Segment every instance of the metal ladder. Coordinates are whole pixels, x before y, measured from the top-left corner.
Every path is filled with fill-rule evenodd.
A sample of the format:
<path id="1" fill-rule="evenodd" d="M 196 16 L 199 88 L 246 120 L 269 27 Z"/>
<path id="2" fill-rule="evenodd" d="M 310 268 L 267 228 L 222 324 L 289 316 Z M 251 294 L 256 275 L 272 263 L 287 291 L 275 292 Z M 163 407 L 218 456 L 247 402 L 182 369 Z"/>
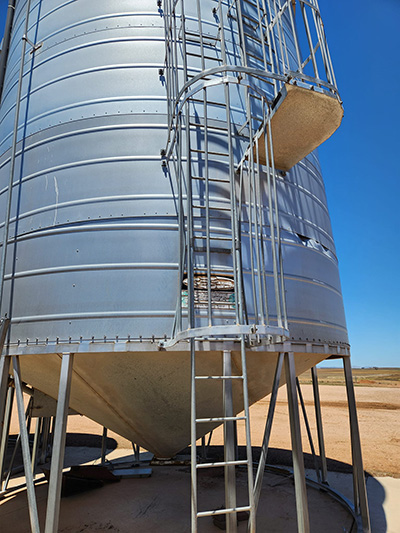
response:
<path id="1" fill-rule="evenodd" d="M 246 360 L 245 346 L 243 341 L 241 353 L 242 373 L 238 375 L 232 375 L 232 354 L 230 350 L 223 350 L 223 374 L 215 376 L 200 375 L 196 374 L 196 350 L 192 346 L 192 366 L 191 383 L 192 399 L 191 464 L 192 492 L 192 533 L 197 531 L 197 524 L 198 518 L 225 515 L 226 530 L 231 533 L 237 532 L 237 513 L 246 513 L 245 517 L 249 519 L 249 532 L 255 532 L 255 513 L 252 452 L 250 438 L 249 405 L 247 385 Z M 225 493 L 225 507 L 221 509 L 206 510 L 198 511 L 198 485 L 198 469 L 211 468 L 224 467 Z M 209 424 L 224 424 L 224 461 L 198 462 L 196 442 L 198 425 Z M 209 380 L 222 381 L 223 387 L 223 415 L 216 417 L 206 417 L 198 418 L 196 407 L 196 383 L 202 380 Z M 247 466 L 248 496 L 248 505 L 237 506 L 236 481 L 236 466 Z M 242 420 L 245 424 L 246 444 L 246 459 L 241 460 L 236 457 L 236 423 Z M 235 416 L 233 396 L 233 381 L 242 383 L 244 410 L 243 416 Z"/>
<path id="2" fill-rule="evenodd" d="M 257 134 L 265 124 L 268 102 L 246 86 L 242 88 L 246 101 L 243 122 L 238 131 L 231 117 L 231 88 L 238 78 L 229 77 L 223 66 L 228 64 L 224 24 L 227 14 L 233 19 L 257 22 L 242 11 L 241 4 L 247 4 L 259 13 L 259 27 L 255 28 L 255 39 L 266 31 L 265 10 L 260 14 L 259 0 L 232 1 L 228 6 L 220 2 L 213 12 L 218 22 L 217 34 L 203 36 L 200 0 L 197 1 L 198 28 L 193 27 L 193 16 L 187 29 L 183 2 L 165 1 L 166 73 L 169 120 L 169 136 L 164 163 L 177 177 L 178 219 L 180 235 L 179 268 L 179 292 L 186 287 L 185 302 L 188 308 L 187 329 L 197 328 L 195 315 L 204 315 L 199 325 L 204 325 L 206 313 L 208 326 L 214 326 L 217 306 L 213 302 L 213 289 L 231 283 L 236 313 L 233 322 L 243 325 L 253 323 L 265 325 L 271 324 L 268 311 L 264 254 L 266 243 L 264 228 L 269 225 L 271 229 L 271 253 L 274 257 L 273 270 L 278 328 L 286 327 L 282 265 L 277 258 L 280 252 L 279 220 L 276 193 L 276 175 L 271 156 L 272 171 L 268 171 L 268 182 L 269 220 L 265 220 L 262 192 L 260 188 L 261 176 Z M 241 249 L 241 220 L 243 208 L 248 218 L 252 284 L 251 298 L 255 307 L 254 318 L 249 318 L 244 294 Z M 237 24 L 242 53 L 238 60 L 245 71 L 248 65 L 248 54 L 253 55 L 245 41 L 254 35 L 246 34 L 243 23 Z M 182 304 L 178 301 L 172 338 L 184 330 Z M 224 91 L 223 103 L 211 97 L 216 81 Z M 240 162 L 234 146 L 238 141 L 247 145 L 246 155 Z M 199 74 L 193 76 L 193 65 L 188 63 L 188 57 L 197 58 Z M 262 58 L 257 57 L 264 67 L 268 65 L 267 51 L 271 48 L 266 44 Z M 215 109 L 225 108 L 225 119 L 215 120 Z M 214 261 L 217 253 L 229 255 L 229 261 Z M 219 65 L 222 60 L 222 67 L 207 69 L 213 62 Z M 183 75 L 176 66 L 183 62 Z M 178 54 L 177 39 L 182 50 L 182 56 Z M 201 85 L 193 90 L 192 80 Z M 246 193 L 242 190 L 245 182 L 249 184 Z M 241 196 L 247 194 L 247 207 Z"/>
<path id="3" fill-rule="evenodd" d="M 268 175 L 269 219 L 265 220 L 262 194 L 260 190 L 261 172 L 255 153 L 258 149 L 256 133 L 264 122 L 268 102 L 255 92 L 240 87 L 246 101 L 241 124 L 233 120 L 231 102 L 238 78 L 229 72 L 224 23 L 227 16 L 241 20 L 236 0 L 227 4 L 219 1 L 213 13 L 218 23 L 215 35 L 203 35 L 200 0 L 196 2 L 198 18 L 196 29 L 192 18 L 186 23 L 183 1 L 165 0 L 166 67 L 166 84 L 170 127 L 167 147 L 162 153 L 167 171 L 175 174 L 177 186 L 177 210 L 179 230 L 179 250 L 178 301 L 171 341 L 162 344 L 168 348 L 181 340 L 189 342 L 191 358 L 191 423 L 192 533 L 198 532 L 198 518 L 225 515 L 226 527 L 230 533 L 237 532 L 237 513 L 248 513 L 250 533 L 255 531 L 254 482 L 250 430 L 246 354 L 250 338 L 271 337 L 265 333 L 283 333 L 287 327 L 283 302 L 283 274 L 279 264 L 279 222 L 276 196 L 275 169 L 268 170 Z M 225 489 L 225 505 L 224 509 L 198 510 L 198 469 L 224 467 Z M 199 435 L 220 424 L 224 424 L 224 461 L 198 462 L 196 442 Z M 206 375 L 199 372 L 202 342 L 214 338 L 223 342 L 223 375 Z M 222 384 L 222 412 L 210 417 L 198 410 L 196 392 L 203 381 Z M 267 222 L 271 228 L 270 253 L 274 257 L 273 269 L 277 314 L 274 327 L 268 310 L 264 250 L 267 245 L 264 233 Z M 269 60 L 265 54 L 258 58 L 246 46 L 242 24 L 235 34 L 240 36 L 242 53 L 238 60 L 238 67 L 245 71 L 249 61 L 258 61 L 263 69 Z M 240 466 L 247 467 L 248 499 L 245 505 L 237 506 L 235 469 Z M 243 279 L 242 242 L 243 235 L 251 249 L 251 285 L 247 303 Z M 240 461 L 236 456 L 235 427 L 237 421 L 245 425 L 246 458 Z M 232 375 L 232 345 L 240 354 L 241 375 Z M 217 301 L 218 285 L 225 293 L 229 284 L 231 300 Z M 225 314 L 231 316 L 226 325 L 219 320 L 221 304 Z M 233 397 L 240 391 L 244 403 L 239 407 Z M 247 235 L 242 226 L 242 217 L 247 218 Z M 213 91 L 219 83 L 219 101 Z M 236 146 L 239 142 L 243 145 L 238 156 Z M 243 415 L 235 415 L 243 409 Z"/>
<path id="4" fill-rule="evenodd" d="M 232 533 L 237 530 L 237 512 L 248 513 L 249 519 L 249 531 L 255 531 L 255 512 L 253 490 L 253 468 L 250 436 L 249 405 L 247 384 L 245 340 L 242 335 L 241 346 L 241 359 L 242 373 L 238 376 L 232 376 L 232 353 L 228 350 L 223 350 L 223 375 L 198 375 L 197 370 L 197 361 L 202 353 L 196 351 L 195 340 L 191 339 L 191 461 L 192 495 L 191 532 L 198 532 L 198 518 L 225 516 L 225 526 L 227 531 Z M 226 129 L 219 124 L 217 134 L 228 139 L 225 151 L 221 148 L 213 151 L 208 150 L 208 141 L 214 130 L 208 123 L 208 115 L 207 110 L 210 105 L 204 89 L 202 102 L 196 102 L 203 110 L 203 122 L 199 121 L 194 122 L 190 114 L 190 99 L 187 105 L 186 122 L 202 138 L 204 145 L 202 150 L 197 143 L 193 149 L 189 132 L 187 158 L 187 203 L 186 264 L 188 288 L 189 328 L 196 328 L 196 312 L 201 305 L 200 296 L 196 298 L 201 280 L 205 280 L 207 309 L 207 324 L 212 327 L 215 312 L 212 291 L 215 280 L 220 278 L 222 274 L 233 279 L 236 315 L 237 323 L 242 317 L 239 275 L 241 270 L 240 255 L 236 253 L 239 238 L 235 189 L 236 173 L 232 163 L 232 135 L 229 116 Z M 198 469 L 224 467 L 225 493 L 225 505 L 223 509 L 198 510 Z M 224 461 L 206 462 L 198 462 L 196 442 L 199 426 L 224 423 Z M 199 417 L 196 405 L 196 392 L 198 383 L 204 380 L 222 381 L 223 416 Z M 238 507 L 236 489 L 236 466 L 246 466 L 248 479 L 248 503 Z M 245 423 L 246 443 L 246 459 L 240 461 L 236 456 L 236 447 L 235 443 L 236 425 L 240 420 Z M 244 412 L 244 416 L 235 416 L 233 396 L 233 381 L 241 383 Z M 211 257 L 214 253 L 228 255 L 231 262 L 223 271 L 215 269 Z M 217 206 L 211 199 L 210 189 L 215 186 L 225 189 L 224 206 L 219 201 Z M 224 166 L 227 177 L 214 177 L 212 167 Z M 220 217 L 224 232 L 210 226 L 216 217 Z M 202 53 L 198 55 L 204 71 L 206 59 L 201 46 Z M 193 31 L 189 36 L 183 37 L 186 47 L 193 38 Z M 215 56 L 215 61 L 219 64 L 224 60 Z M 200 33 L 195 39 L 201 43 L 202 37 Z M 195 182 L 198 189 L 194 195 L 193 186 Z M 200 164 L 204 164 L 204 172 L 200 171 Z M 199 185 L 205 185 L 202 195 Z M 190 80 L 190 75 L 186 72 L 186 79 Z M 198 167 L 196 174 L 193 167 Z"/>

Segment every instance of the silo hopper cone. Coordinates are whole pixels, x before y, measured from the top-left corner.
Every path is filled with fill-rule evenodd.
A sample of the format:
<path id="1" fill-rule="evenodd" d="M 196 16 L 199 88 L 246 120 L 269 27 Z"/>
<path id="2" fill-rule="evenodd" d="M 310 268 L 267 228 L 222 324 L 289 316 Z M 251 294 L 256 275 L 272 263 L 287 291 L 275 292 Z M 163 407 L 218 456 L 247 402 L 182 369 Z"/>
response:
<path id="1" fill-rule="evenodd" d="M 170 457 L 185 448 L 190 441 L 190 353 L 181 351 L 154 351 L 150 352 L 99 353 L 76 353 L 74 361 L 70 405 L 72 409 L 90 418 L 161 457 Z M 61 357 L 55 354 L 25 356 L 20 358 L 23 380 L 52 397 L 57 399 Z M 248 352 L 247 357 L 248 387 L 251 405 L 271 392 L 278 353 Z M 197 408 L 199 416 L 218 417 L 223 414 L 221 382 L 203 380 L 197 387 Z M 215 375 L 222 370 L 222 353 L 217 351 L 199 352 L 197 359 L 197 375 Z M 296 372 L 299 375 L 325 358 L 324 354 L 295 354 Z M 242 387 L 234 382 L 234 409 L 237 414 L 243 409 Z M 232 352 L 233 374 L 240 375 L 240 352 Z M 219 424 L 202 424 L 200 437 Z M 284 373 L 281 379 L 281 386 L 285 383 Z"/>

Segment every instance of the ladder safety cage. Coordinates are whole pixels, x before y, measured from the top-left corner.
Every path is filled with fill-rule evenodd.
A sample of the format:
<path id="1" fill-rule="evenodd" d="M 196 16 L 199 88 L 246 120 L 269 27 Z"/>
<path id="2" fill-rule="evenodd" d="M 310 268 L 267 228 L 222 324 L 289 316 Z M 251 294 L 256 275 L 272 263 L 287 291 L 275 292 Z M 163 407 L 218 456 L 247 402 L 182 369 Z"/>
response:
<path id="1" fill-rule="evenodd" d="M 318 6 L 315 0 L 164 0 L 162 12 L 165 26 L 165 85 L 167 93 L 168 135 L 166 146 L 161 150 L 163 167 L 176 183 L 175 201 L 179 230 L 179 264 L 176 310 L 171 339 L 160 343 L 162 348 L 170 348 L 179 342 L 187 342 L 191 352 L 191 439 L 192 533 L 198 530 L 198 517 L 224 515 L 227 531 L 236 532 L 237 512 L 248 512 L 248 531 L 255 532 L 255 505 L 249 414 L 249 403 L 245 352 L 253 344 L 279 344 L 289 338 L 279 212 L 280 191 L 284 186 L 284 165 L 276 167 L 272 122 L 289 85 L 325 95 L 340 102 Z M 223 509 L 198 510 L 198 468 L 224 467 L 225 505 Z M 197 438 L 222 423 L 224 427 L 224 461 L 202 464 L 197 457 Z M 196 365 L 198 344 L 206 340 L 217 340 L 223 343 L 223 374 L 202 375 Z M 221 384 L 223 410 L 221 414 L 208 416 L 198 412 L 196 389 L 205 379 Z M 237 506 L 235 472 L 241 466 L 247 466 L 248 484 L 248 502 Z M 239 459 L 235 452 L 235 424 L 245 422 L 246 459 Z M 241 364 L 232 372 L 232 342 L 237 343 Z M 237 403 L 232 400 L 237 393 L 243 399 L 243 414 L 237 415 Z M 305 146 L 298 151 L 303 157 L 313 150 Z"/>
<path id="2" fill-rule="evenodd" d="M 165 0 L 163 6 L 166 45 L 165 72 L 169 124 L 167 146 L 162 150 L 163 164 L 176 179 L 178 220 L 180 237 L 178 299 L 171 343 L 196 336 L 196 328 L 208 327 L 208 336 L 213 337 L 213 327 L 226 324 L 226 335 L 239 339 L 245 325 L 250 327 L 244 332 L 258 340 L 282 340 L 288 334 L 278 205 L 279 185 L 283 177 L 276 171 L 271 121 L 277 108 L 277 101 L 285 97 L 288 84 L 328 94 L 340 102 L 317 0 L 212 0 L 208 2 L 177 0 Z M 279 144 L 277 160 L 284 171 L 286 162 Z M 282 120 L 276 129 L 282 134 Z M 302 158 L 303 148 L 297 152 Z M 222 335 L 219 327 L 215 334 Z"/>
<path id="3" fill-rule="evenodd" d="M 271 80 L 266 74 L 271 67 L 271 46 L 262 46 L 263 53 L 256 52 L 261 36 L 267 32 L 266 2 L 210 2 L 214 24 L 204 23 L 202 15 L 203 5 L 199 2 L 190 2 L 190 14 L 185 13 L 188 2 L 164 1 L 166 48 L 165 74 L 168 106 L 169 136 L 166 148 L 162 151 L 164 164 L 177 181 L 177 205 L 180 240 L 178 295 L 175 322 L 170 343 L 195 336 L 198 328 L 207 327 L 208 335 L 226 336 L 239 340 L 244 332 L 256 340 L 282 340 L 288 335 L 280 238 L 277 179 L 281 179 L 274 167 L 272 137 L 270 123 L 275 92 L 273 82 L 285 82 L 282 75 L 271 72 Z M 222 334 L 221 324 L 226 325 Z"/>

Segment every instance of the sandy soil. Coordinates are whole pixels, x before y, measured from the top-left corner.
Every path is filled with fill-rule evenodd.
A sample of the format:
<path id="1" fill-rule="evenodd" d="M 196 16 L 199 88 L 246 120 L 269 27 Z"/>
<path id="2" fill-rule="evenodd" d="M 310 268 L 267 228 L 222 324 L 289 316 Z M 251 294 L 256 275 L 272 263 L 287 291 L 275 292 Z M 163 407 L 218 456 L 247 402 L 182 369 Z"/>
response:
<path id="1" fill-rule="evenodd" d="M 400 388 L 380 387 L 355 387 L 365 470 L 373 475 L 400 477 Z M 340 385 L 320 386 L 323 419 L 327 457 L 346 463 L 351 463 L 351 454 L 349 434 L 349 427 L 345 387 Z M 272 448 L 291 449 L 285 388 L 279 392 L 270 444 Z M 265 420 L 268 407 L 268 397 L 251 407 L 252 444 L 259 447 L 262 442 Z M 97 435 L 97 446 L 103 430 L 97 423 L 80 416 L 69 417 L 68 432 Z M 312 397 L 312 386 L 301 385 L 312 432 L 316 443 L 316 428 Z M 110 431 L 108 436 L 114 438 L 119 447 L 129 448 L 131 443 Z M 222 444 L 222 429 L 218 428 L 214 433 L 211 444 L 216 445 Z M 309 453 L 310 449 L 302 419 L 304 451 Z M 239 426 L 239 445 L 244 443 L 244 428 Z"/>
<path id="2" fill-rule="evenodd" d="M 154 467 L 153 478 L 137 480 L 128 479 L 118 484 L 104 487 L 101 491 L 92 491 L 64 499 L 61 507 L 60 530 L 65 533 L 114 531 L 119 532 L 132 531 L 133 518 L 136 531 L 156 532 L 161 531 L 178 533 L 188 531 L 190 467 L 175 467 L 176 473 L 162 467 Z M 400 457 L 398 452 L 400 440 L 400 388 L 356 387 L 356 393 L 365 469 L 374 476 L 383 475 L 400 478 Z M 345 387 L 341 385 L 325 385 L 320 387 L 327 456 L 343 464 L 351 462 L 348 418 Z M 260 505 L 258 528 L 262 531 L 297 532 L 292 483 L 280 477 L 275 480 L 269 473 L 264 478 L 262 497 L 266 501 Z M 372 531 L 376 533 L 397 531 L 398 519 L 396 489 L 389 493 L 377 479 L 369 478 L 367 487 L 377 489 L 369 494 L 372 507 Z M 308 490 L 312 531 L 350 531 L 352 518 L 331 500 L 321 501 L 321 492 Z M 86 462 L 98 459 L 98 447 L 101 441 L 102 427 L 85 417 L 71 416 L 68 424 L 69 438 L 77 444 L 86 440 L 86 446 L 93 442 L 97 448 L 68 448 L 71 464 L 76 464 L 75 449 L 82 461 L 82 450 L 87 450 Z M 23 491 L 4 500 L 0 508 L 0 531 L 6 533 L 24 533 L 29 530 L 29 517 L 26 495 Z M 279 393 L 270 445 L 273 453 L 286 459 L 291 455 L 284 451 L 290 448 L 288 416 L 285 389 Z M 252 442 L 256 446 L 261 446 L 268 403 L 268 397 L 251 407 Z M 205 509 L 215 507 L 215 501 L 223 502 L 223 492 L 212 492 L 221 489 L 221 481 L 206 476 L 200 480 L 200 496 Z M 312 386 L 305 384 L 302 388 L 311 427 L 314 437 L 316 432 L 312 400 Z M 37 490 L 40 520 L 43 525 L 47 496 L 47 483 L 41 483 Z M 110 442 L 119 448 L 111 455 L 124 454 L 131 443 L 109 431 Z M 213 433 L 212 445 L 222 444 L 222 432 L 220 428 Z M 204 522 L 202 531 L 216 531 L 210 519 Z M 303 445 L 306 453 L 310 451 L 307 438 L 303 435 Z M 243 428 L 239 428 L 239 444 L 243 444 Z M 383 507 L 389 498 L 393 503 L 391 509 Z M 247 526 L 244 522 L 238 529 L 244 532 Z M 351 484 L 345 488 L 351 494 Z M 393 483 L 397 480 L 385 478 Z M 12 429 L 16 432 L 15 421 Z"/>
<path id="3" fill-rule="evenodd" d="M 394 388 L 357 387 L 355 390 L 358 410 L 358 415 L 365 470 L 374 475 L 387 475 L 400 478 L 400 456 L 399 452 L 400 436 L 400 389 Z M 348 463 L 352 462 L 349 436 L 349 427 L 345 386 L 321 386 L 320 390 L 327 457 Z M 281 390 L 278 399 L 276 417 L 271 436 L 271 446 L 279 448 L 290 448 L 289 429 L 285 391 Z M 253 443 L 257 444 L 261 443 L 262 437 L 262 420 L 265 415 L 268 404 L 268 400 L 263 400 L 252 407 Z M 312 385 L 303 385 L 302 389 L 312 432 L 316 436 L 316 428 L 312 397 Z M 310 451 L 303 423 L 303 445 L 306 452 Z"/>
<path id="4" fill-rule="evenodd" d="M 353 379 L 355 386 L 391 387 L 400 388 L 400 368 L 393 368 L 389 367 L 385 368 L 380 368 L 375 367 L 371 368 L 353 368 L 352 371 Z M 322 385 L 343 385 L 344 383 L 343 368 L 323 368 L 318 368 L 318 373 L 319 383 Z M 311 371 L 308 371 L 300 376 L 300 383 L 311 383 Z"/>

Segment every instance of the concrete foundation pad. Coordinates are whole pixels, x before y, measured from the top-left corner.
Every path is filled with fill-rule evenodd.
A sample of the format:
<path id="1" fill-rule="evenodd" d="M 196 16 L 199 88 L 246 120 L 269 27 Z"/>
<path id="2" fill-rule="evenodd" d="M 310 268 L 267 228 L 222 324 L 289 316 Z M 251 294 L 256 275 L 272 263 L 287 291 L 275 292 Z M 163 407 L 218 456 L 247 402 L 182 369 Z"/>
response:
<path id="1" fill-rule="evenodd" d="M 389 477 L 376 477 L 368 476 L 366 484 L 368 497 L 371 523 L 371 529 L 372 533 L 399 533 L 400 511 L 399 505 L 400 499 L 400 479 Z M 352 480 L 350 475 L 337 473 L 330 473 L 330 485 L 351 500 L 352 497 Z"/>
<path id="2" fill-rule="evenodd" d="M 64 533 L 109 531 L 126 533 L 134 531 L 148 533 L 186 533 L 190 532 L 190 466 L 154 466 L 152 478 L 124 479 L 119 483 L 107 485 L 100 489 L 62 499 L 59 532 Z M 293 479 L 266 472 L 264 479 L 257 520 L 257 531 L 272 533 L 297 533 Z M 308 487 L 311 532 L 324 533 L 350 532 L 353 522 L 351 515 L 327 494 Z M 2 533 L 26 533 L 30 529 L 26 494 L 25 489 L 9 495 L 0 501 L 0 518 Z M 199 510 L 215 509 L 224 506 L 224 483 L 222 470 L 213 468 L 199 471 Z M 86 460 L 88 464 L 98 463 L 98 449 L 73 447 L 67 449 L 66 464 L 75 464 Z M 247 505 L 247 474 L 245 469 L 238 469 L 238 505 Z M 39 514 L 42 526 L 44 522 L 48 484 L 42 480 L 37 487 Z M 212 533 L 218 531 L 211 518 L 207 517 L 199 520 L 199 532 Z M 128 465 L 134 458 L 128 450 L 117 449 L 107 456 L 107 460 L 124 458 Z M 351 476 L 337 473 L 334 481 L 348 490 L 352 488 Z M 239 522 L 238 532 L 247 532 L 247 522 Z M 373 533 L 382 533 L 396 529 L 373 529 Z M 369 483 L 369 488 L 376 492 L 378 488 Z"/>

